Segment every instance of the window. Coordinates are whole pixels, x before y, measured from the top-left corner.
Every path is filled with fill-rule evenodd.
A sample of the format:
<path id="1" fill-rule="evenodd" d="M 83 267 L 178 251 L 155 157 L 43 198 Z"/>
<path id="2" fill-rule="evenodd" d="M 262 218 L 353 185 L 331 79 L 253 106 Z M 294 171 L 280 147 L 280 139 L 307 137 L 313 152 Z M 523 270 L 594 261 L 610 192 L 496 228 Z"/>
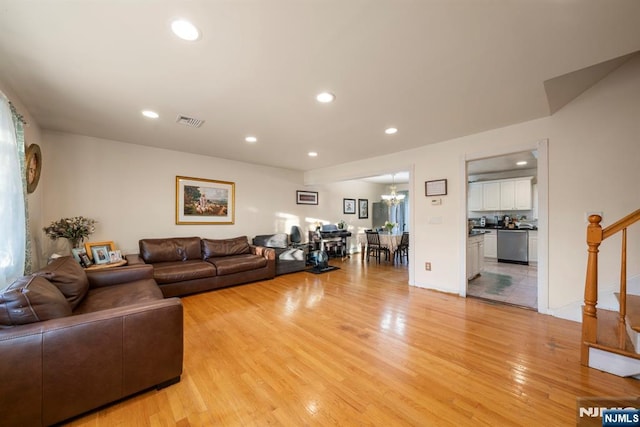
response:
<path id="1" fill-rule="evenodd" d="M 26 234 L 25 205 L 23 178 L 20 162 L 20 150 L 16 136 L 16 132 L 9 103 L 6 97 L 0 93 L 0 237 L 0 288 L 4 288 L 24 273 L 25 259 Z"/>

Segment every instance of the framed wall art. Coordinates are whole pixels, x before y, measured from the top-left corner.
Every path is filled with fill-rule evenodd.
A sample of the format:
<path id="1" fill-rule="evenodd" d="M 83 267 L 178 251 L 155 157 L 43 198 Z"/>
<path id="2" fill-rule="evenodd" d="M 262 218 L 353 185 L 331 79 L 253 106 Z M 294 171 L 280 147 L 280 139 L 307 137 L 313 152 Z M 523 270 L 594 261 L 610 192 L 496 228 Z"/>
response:
<path id="1" fill-rule="evenodd" d="M 360 219 L 364 219 L 368 218 L 368 199 L 358 199 L 358 218 Z"/>
<path id="2" fill-rule="evenodd" d="M 349 199 L 345 198 L 344 200 L 343 198 L 343 213 L 346 214 L 355 214 L 356 212 L 356 200 L 354 199 Z"/>
<path id="3" fill-rule="evenodd" d="M 296 204 L 318 205 L 318 192 L 306 191 L 296 191 Z"/>
<path id="4" fill-rule="evenodd" d="M 235 183 L 231 182 L 180 176 L 176 176 L 176 224 L 234 224 L 235 216 Z"/>
<path id="5" fill-rule="evenodd" d="M 430 196 L 447 195 L 447 179 L 441 179 L 439 180 L 425 181 L 425 195 Z"/>
<path id="6" fill-rule="evenodd" d="M 39 182 L 41 171 L 42 161 L 41 148 L 36 144 L 30 144 L 26 150 L 25 157 L 25 166 L 26 174 L 27 192 L 29 194 L 34 192 Z"/>

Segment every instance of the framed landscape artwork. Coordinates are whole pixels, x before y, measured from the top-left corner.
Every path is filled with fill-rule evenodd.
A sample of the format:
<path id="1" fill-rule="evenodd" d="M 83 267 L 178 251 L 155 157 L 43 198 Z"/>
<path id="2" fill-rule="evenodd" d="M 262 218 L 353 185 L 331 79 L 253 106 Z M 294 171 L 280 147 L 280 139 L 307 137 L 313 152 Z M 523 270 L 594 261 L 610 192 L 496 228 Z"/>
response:
<path id="1" fill-rule="evenodd" d="M 176 176 L 176 224 L 234 224 L 235 216 L 235 183 L 231 182 L 188 177 Z"/>

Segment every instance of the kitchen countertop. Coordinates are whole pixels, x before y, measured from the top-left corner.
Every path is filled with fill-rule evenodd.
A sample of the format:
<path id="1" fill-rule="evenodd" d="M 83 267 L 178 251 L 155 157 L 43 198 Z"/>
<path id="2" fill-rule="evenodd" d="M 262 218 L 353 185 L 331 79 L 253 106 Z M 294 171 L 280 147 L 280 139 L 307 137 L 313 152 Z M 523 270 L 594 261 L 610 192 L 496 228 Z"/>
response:
<path id="1" fill-rule="evenodd" d="M 475 227 L 467 234 L 471 237 L 487 233 L 488 230 L 493 230 L 514 231 L 537 231 L 537 227 L 532 229 L 528 228 L 508 228 L 497 226 L 488 226 L 484 227 Z"/>

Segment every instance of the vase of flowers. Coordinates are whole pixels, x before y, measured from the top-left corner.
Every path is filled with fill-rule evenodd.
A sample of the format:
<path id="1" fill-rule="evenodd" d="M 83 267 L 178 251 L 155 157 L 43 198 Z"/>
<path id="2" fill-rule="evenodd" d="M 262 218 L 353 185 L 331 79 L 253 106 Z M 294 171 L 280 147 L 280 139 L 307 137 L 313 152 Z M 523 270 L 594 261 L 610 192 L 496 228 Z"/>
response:
<path id="1" fill-rule="evenodd" d="M 384 226 L 384 227 L 390 235 L 393 229 L 397 224 L 393 222 L 385 221 Z"/>
<path id="2" fill-rule="evenodd" d="M 347 225 L 346 221 L 342 220 L 340 220 L 337 224 L 338 229 L 343 230 L 343 229 L 347 229 Z"/>
<path id="3" fill-rule="evenodd" d="M 95 231 L 95 220 L 79 216 L 77 217 L 63 218 L 57 221 L 53 221 L 48 227 L 44 227 L 43 230 L 52 240 L 56 240 L 59 238 L 64 238 L 68 239 L 72 246 L 72 248 L 78 248 L 82 246 L 83 240 Z"/>

